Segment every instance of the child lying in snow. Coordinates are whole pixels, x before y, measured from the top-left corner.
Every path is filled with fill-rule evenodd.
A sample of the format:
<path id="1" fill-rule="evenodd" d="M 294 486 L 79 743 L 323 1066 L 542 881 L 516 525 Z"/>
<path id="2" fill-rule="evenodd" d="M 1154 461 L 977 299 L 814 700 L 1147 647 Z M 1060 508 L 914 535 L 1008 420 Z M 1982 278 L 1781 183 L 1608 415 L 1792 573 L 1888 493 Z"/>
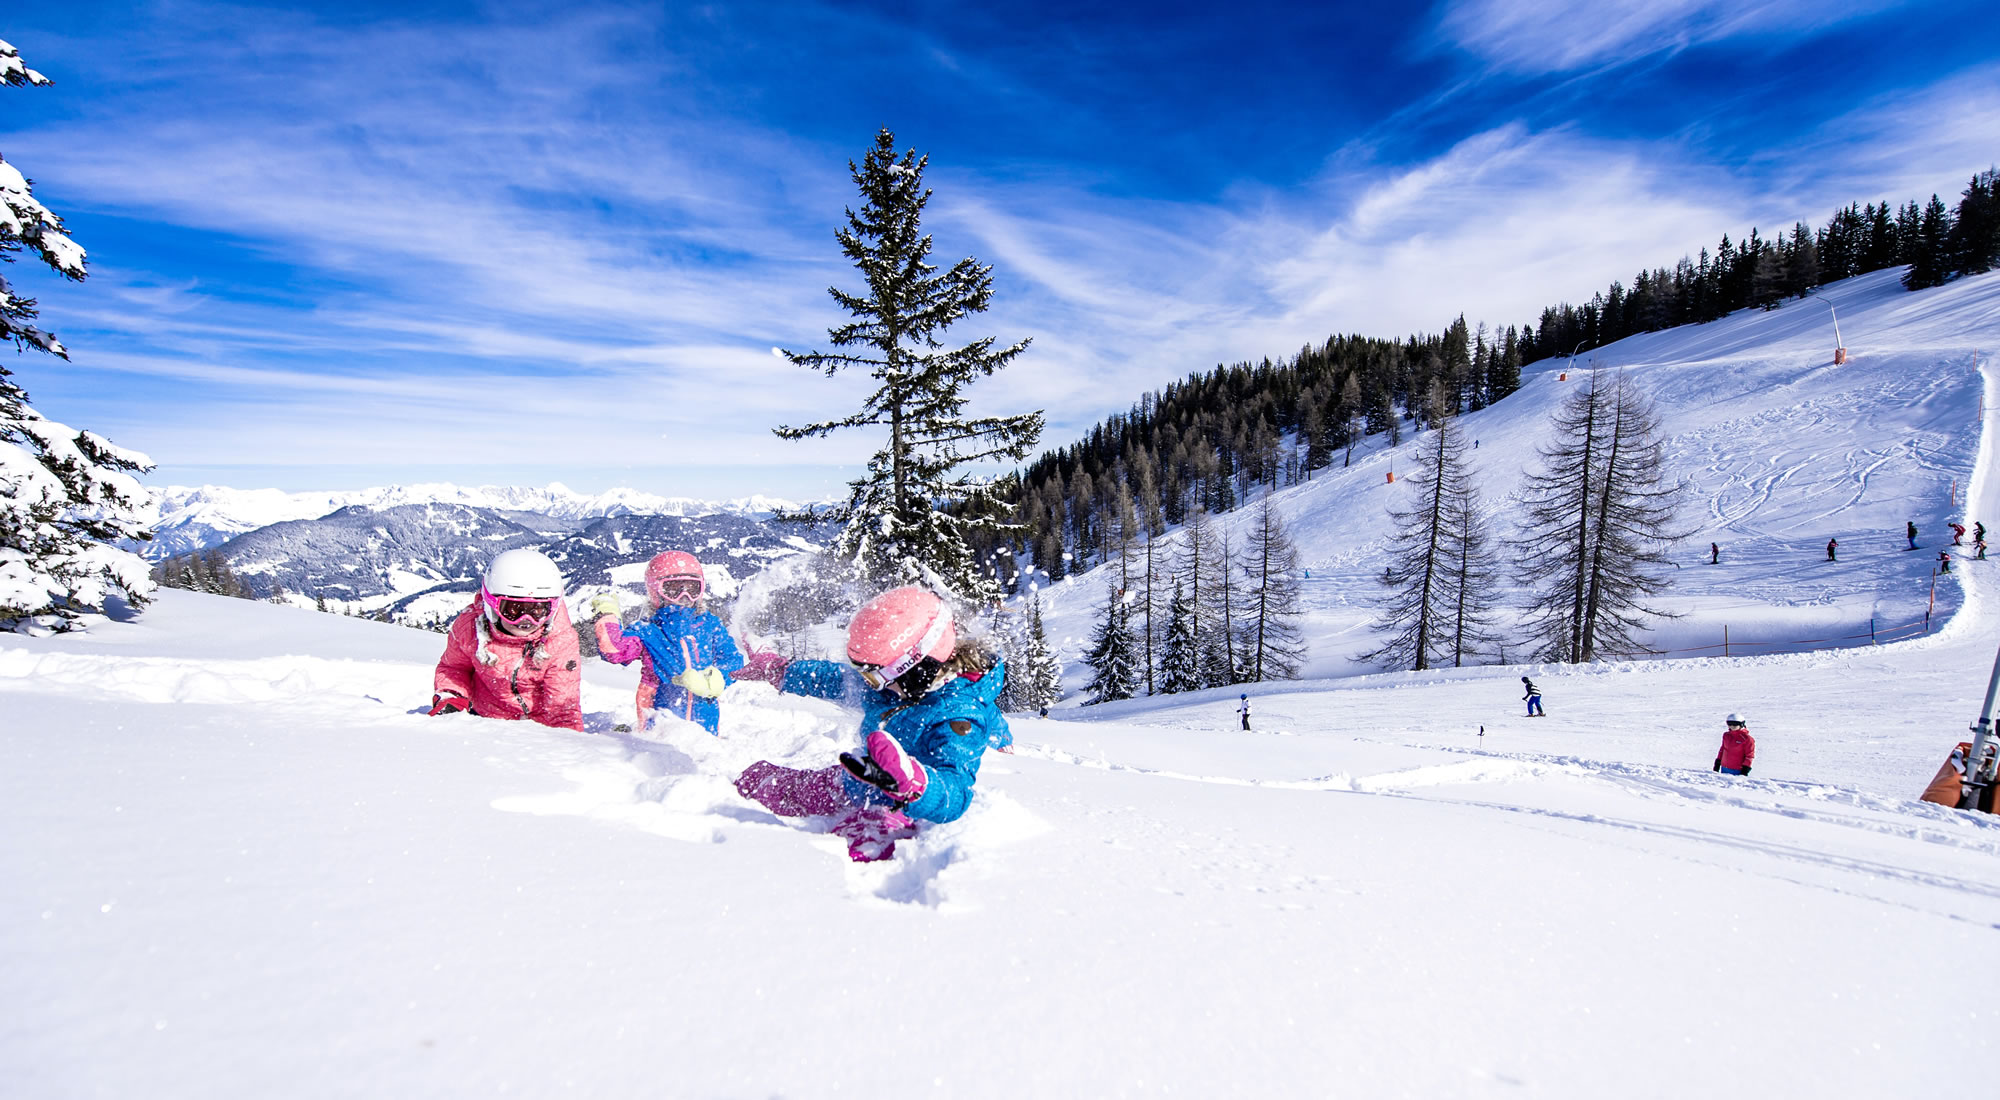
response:
<path id="1" fill-rule="evenodd" d="M 896 840 L 916 836 L 916 821 L 955 821 L 968 807 L 983 754 L 989 744 L 1005 752 L 1012 744 L 1011 733 L 997 703 L 1005 679 L 1005 664 L 977 642 L 957 639 L 949 607 L 936 595 L 917 587 L 904 587 L 879 595 L 859 609 L 849 627 L 847 651 L 851 669 L 832 661 L 792 660 L 770 653 L 755 653 L 736 678 L 762 680 L 785 692 L 860 703 L 866 748 L 862 755 L 841 753 L 840 763 L 816 770 L 792 769 L 762 760 L 750 766 L 735 783 L 740 794 L 783 816 L 834 815 L 831 831 L 849 841 L 849 857 L 857 862 L 891 858 Z"/>

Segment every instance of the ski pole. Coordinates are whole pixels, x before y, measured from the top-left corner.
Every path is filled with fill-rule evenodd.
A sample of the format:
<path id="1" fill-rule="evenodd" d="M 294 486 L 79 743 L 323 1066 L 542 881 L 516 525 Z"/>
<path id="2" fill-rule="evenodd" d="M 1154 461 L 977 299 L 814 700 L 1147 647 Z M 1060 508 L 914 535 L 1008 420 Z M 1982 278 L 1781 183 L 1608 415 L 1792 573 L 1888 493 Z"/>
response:
<path id="1" fill-rule="evenodd" d="M 1962 788 L 1962 804 L 1976 808 L 1978 792 L 1993 783 L 1995 777 L 1987 772 L 1984 756 L 1989 737 L 1996 694 L 2000 694 L 2000 654 L 1996 654 L 1996 660 L 1980 715 L 1971 729 L 1975 735 L 1971 752 L 1967 760 Z"/>

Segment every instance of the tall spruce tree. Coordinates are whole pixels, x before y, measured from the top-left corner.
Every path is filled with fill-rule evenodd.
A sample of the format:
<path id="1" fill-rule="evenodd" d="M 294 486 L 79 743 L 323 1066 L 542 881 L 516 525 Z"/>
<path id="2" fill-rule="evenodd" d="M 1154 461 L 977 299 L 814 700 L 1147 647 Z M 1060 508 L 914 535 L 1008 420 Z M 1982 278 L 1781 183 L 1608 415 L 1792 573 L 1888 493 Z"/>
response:
<path id="1" fill-rule="evenodd" d="M 1197 690 L 1204 686 L 1201 675 L 1199 645 L 1196 635 L 1197 612 L 1181 581 L 1176 579 L 1161 653 L 1158 684 L 1160 692 L 1169 694 Z"/>
<path id="2" fill-rule="evenodd" d="M 1024 459 L 1041 435 L 1042 413 L 969 418 L 964 415 L 967 385 L 1004 367 L 1028 346 L 1027 339 L 998 349 L 990 336 L 947 351 L 940 338 L 946 328 L 970 314 L 987 310 L 992 296 L 991 268 L 968 256 L 941 273 L 929 260 L 933 240 L 921 231 L 920 218 L 931 195 L 921 179 L 929 157 L 896 152 L 894 134 L 883 128 L 860 166 L 848 165 L 864 201 L 860 212 L 846 210 L 846 225 L 835 234 L 843 253 L 865 277 L 866 291 L 856 294 L 829 287 L 829 294 L 856 319 L 828 330 L 835 352 L 783 352 L 792 362 L 833 375 L 844 368 L 863 368 L 880 384 L 857 411 L 839 419 L 775 430 L 782 439 L 814 438 L 845 428 L 887 428 L 889 437 L 852 488 L 832 553 L 855 564 L 878 583 L 941 583 L 963 598 L 985 603 L 1000 596 L 997 584 L 980 572 L 966 538 L 968 531 L 1001 529 L 992 516 L 1010 514 L 988 480 L 965 468 L 1001 459 Z"/>
<path id="3" fill-rule="evenodd" d="M 1122 591 L 1114 583 L 1107 583 L 1104 611 L 1085 662 L 1093 669 L 1093 676 L 1086 688 L 1092 695 L 1091 703 L 1098 703 L 1132 698 L 1140 677 L 1136 645 L 1129 631 L 1129 610 Z"/>
<path id="4" fill-rule="evenodd" d="M 131 474 L 153 468 L 146 455 L 119 448 L 92 432 L 76 430 L 42 416 L 9 370 L 0 366 L 0 630 L 63 630 L 73 628 L 83 613 L 100 609 L 114 593 L 138 607 L 147 602 L 156 587 L 146 561 L 115 544 L 148 540 L 156 505 Z M 79 282 L 86 277 L 85 252 L 68 237 L 61 219 L 34 197 L 30 182 L 12 165 L 0 160 L 0 259 L 12 264 L 17 253 L 29 252 L 61 277 Z M 38 306 L 0 277 L 0 339 L 68 360 L 67 351 L 55 337 L 34 325 Z M 0 41 L 0 84 L 9 87 L 47 86 L 52 81 L 25 65 L 12 45 Z"/>
<path id="5" fill-rule="evenodd" d="M 1251 574 L 1251 585 L 1245 601 L 1244 659 L 1248 681 L 1296 679 L 1304 660 L 1305 644 L 1298 624 L 1301 614 L 1297 551 L 1268 497 L 1260 506 L 1246 548 L 1246 564 Z"/>
<path id="6" fill-rule="evenodd" d="M 1907 251 L 1909 267 L 1902 281 L 1906 289 L 1915 290 L 1944 285 L 1951 273 L 1949 242 L 1952 227 L 1950 215 L 1939 196 L 1934 194 L 1923 208 L 1916 225 L 1913 242 Z"/>
<path id="7" fill-rule="evenodd" d="M 1031 707 L 1036 709 L 1053 704 L 1062 697 L 1062 670 L 1061 659 L 1049 642 L 1045 631 L 1041 602 L 1038 590 L 1030 596 L 1027 626 L 1027 663 L 1019 670 L 1010 668 L 1009 677 L 1020 675 L 1027 683 L 1026 697 Z"/>
<path id="8" fill-rule="evenodd" d="M 1667 588 L 1665 547 L 1676 537 L 1673 518 L 1680 487 L 1663 482 L 1658 420 L 1647 400 L 1622 372 L 1595 371 L 1553 415 L 1553 440 L 1539 449 L 1543 466 L 1526 477 L 1521 494 L 1523 524 L 1515 549 L 1522 583 L 1532 591 L 1526 625 L 1542 657 L 1573 664 L 1647 651 L 1637 636 L 1648 618 L 1669 617 L 1644 603 Z"/>
<path id="9" fill-rule="evenodd" d="M 1957 205 L 1947 241 L 1947 249 L 1952 269 L 1959 275 L 1981 274 L 2000 265 L 2000 172 L 1990 168 L 1973 176 Z"/>

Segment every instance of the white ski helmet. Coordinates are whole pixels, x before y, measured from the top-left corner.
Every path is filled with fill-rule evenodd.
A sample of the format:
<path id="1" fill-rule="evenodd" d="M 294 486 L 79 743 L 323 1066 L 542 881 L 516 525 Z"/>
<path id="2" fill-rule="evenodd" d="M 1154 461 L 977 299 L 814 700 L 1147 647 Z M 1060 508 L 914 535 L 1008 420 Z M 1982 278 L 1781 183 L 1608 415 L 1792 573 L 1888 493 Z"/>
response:
<path id="1" fill-rule="evenodd" d="M 1741 713 L 1733 712 L 1726 716 L 1725 721 L 1727 725 L 1736 726 L 1742 726 L 1747 725 L 1747 721 Z"/>
<path id="2" fill-rule="evenodd" d="M 489 564 L 484 579 L 484 591 L 496 597 L 508 597 L 554 599 L 564 595 L 564 583 L 560 571 L 546 555 L 534 549 L 520 548 L 501 553 Z"/>

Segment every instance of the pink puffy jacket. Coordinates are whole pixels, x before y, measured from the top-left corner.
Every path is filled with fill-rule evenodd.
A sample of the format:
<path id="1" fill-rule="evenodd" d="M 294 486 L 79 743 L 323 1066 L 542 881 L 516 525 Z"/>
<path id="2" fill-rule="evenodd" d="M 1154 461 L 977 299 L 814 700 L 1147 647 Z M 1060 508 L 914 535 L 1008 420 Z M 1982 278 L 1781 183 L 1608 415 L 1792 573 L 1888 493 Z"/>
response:
<path id="1" fill-rule="evenodd" d="M 1721 747 L 1719 751 L 1719 764 L 1720 768 L 1740 769 L 1754 764 L 1755 740 L 1746 729 L 1728 729 L 1723 735 Z"/>
<path id="2" fill-rule="evenodd" d="M 540 638 L 519 638 L 498 630 L 486 631 L 486 660 L 481 659 L 480 617 L 477 603 L 455 619 L 444 652 L 435 670 L 434 683 L 437 695 L 469 700 L 472 712 L 483 717 L 532 720 L 548 726 L 582 731 L 580 696 L 580 652 L 577 637 L 561 601 Z"/>

